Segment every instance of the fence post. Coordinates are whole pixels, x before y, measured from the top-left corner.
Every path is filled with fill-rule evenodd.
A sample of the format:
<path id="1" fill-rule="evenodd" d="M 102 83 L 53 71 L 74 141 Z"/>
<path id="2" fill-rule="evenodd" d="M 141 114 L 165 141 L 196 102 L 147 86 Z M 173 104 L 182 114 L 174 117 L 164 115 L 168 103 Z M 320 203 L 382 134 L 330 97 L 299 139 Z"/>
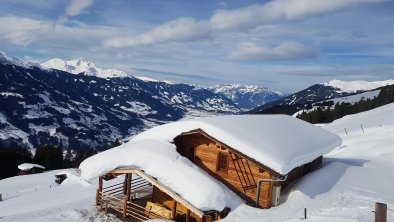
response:
<path id="1" fill-rule="evenodd" d="M 386 222 L 387 220 L 387 204 L 381 203 L 375 203 L 375 222 Z"/>
<path id="2" fill-rule="evenodd" d="M 2 198 L 2 194 L 0 192 L 0 202 L 3 201 Z"/>
<path id="3" fill-rule="evenodd" d="M 304 219 L 307 219 L 307 208 L 304 208 Z"/>
<path id="4" fill-rule="evenodd" d="M 345 127 L 344 129 L 347 136 L 348 134 L 348 133 Z"/>
<path id="5" fill-rule="evenodd" d="M 360 125 L 361 129 L 364 135 L 364 130 L 362 125 Z"/>

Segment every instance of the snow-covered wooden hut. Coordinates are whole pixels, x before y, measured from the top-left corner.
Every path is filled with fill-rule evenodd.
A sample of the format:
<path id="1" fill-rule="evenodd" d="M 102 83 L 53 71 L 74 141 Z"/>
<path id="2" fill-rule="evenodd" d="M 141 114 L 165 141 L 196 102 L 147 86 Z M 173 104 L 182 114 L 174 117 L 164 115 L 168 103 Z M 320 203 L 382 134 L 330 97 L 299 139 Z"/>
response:
<path id="1" fill-rule="evenodd" d="M 126 174 L 124 183 L 120 187 L 122 195 L 119 199 L 126 198 L 126 205 L 138 203 L 138 198 L 134 198 L 137 194 L 132 178 L 142 178 L 153 186 L 149 201 L 150 206 L 154 206 L 156 217 L 165 218 L 157 215 L 167 215 L 169 219 L 204 221 L 215 220 L 225 216 L 227 212 L 243 202 L 262 208 L 268 208 L 277 204 L 280 190 L 284 188 L 291 182 L 320 167 L 322 162 L 322 156 L 341 144 L 341 140 L 338 136 L 298 119 L 283 115 L 242 115 L 238 116 L 222 116 L 180 121 L 155 127 L 138 135 L 126 144 L 99 154 L 88 159 L 81 164 L 82 176 L 87 179 L 100 176 L 99 188 L 97 195 L 97 203 L 106 208 L 113 198 L 108 193 L 108 188 L 104 188 L 102 176 L 108 173 L 112 175 Z M 147 204 L 141 208 L 139 214 L 151 218 L 147 213 Z M 123 216 L 133 215 L 126 209 L 133 209 L 138 208 L 134 205 L 129 208 L 125 207 Z"/>
<path id="2" fill-rule="evenodd" d="M 23 163 L 18 166 L 19 171 L 18 175 L 25 175 L 38 173 L 42 173 L 45 169 L 46 168 L 38 164 L 28 163 Z"/>

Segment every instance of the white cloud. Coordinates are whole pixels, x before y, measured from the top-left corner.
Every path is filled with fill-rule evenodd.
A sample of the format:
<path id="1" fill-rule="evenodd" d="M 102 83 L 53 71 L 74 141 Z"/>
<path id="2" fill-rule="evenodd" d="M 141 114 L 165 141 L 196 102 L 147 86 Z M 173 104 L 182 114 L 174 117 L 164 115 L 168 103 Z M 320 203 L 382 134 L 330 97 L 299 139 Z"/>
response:
<path id="1" fill-rule="evenodd" d="M 135 36 L 130 37 L 116 38 L 109 39 L 103 42 L 105 46 L 116 47 L 125 47 L 132 46 L 153 44 L 157 43 L 175 41 L 189 41 L 203 39 L 210 37 L 210 29 L 208 25 L 205 21 L 197 21 L 193 18 L 188 17 L 184 17 L 163 24 L 143 34 Z"/>
<path id="2" fill-rule="evenodd" d="M 42 22 L 35 20 L 27 18 L 16 17 L 12 16 L 5 17 L 0 17 L 0 27 L 2 27 L 0 30 L 0 37 L 16 45 L 27 45 L 36 40 L 37 32 L 40 32 L 42 26 Z"/>
<path id="3" fill-rule="evenodd" d="M 65 14 L 68 16 L 75 16 L 80 14 L 87 8 L 93 4 L 93 0 L 71 0 L 71 2 L 67 7 L 65 10 Z"/>
<path id="4" fill-rule="evenodd" d="M 258 4 L 245 7 L 235 10 L 222 10 L 218 11 L 211 17 L 210 22 L 211 26 L 215 29 L 224 30 L 233 29 L 247 29 L 266 24 L 272 24 L 285 21 L 292 21 L 304 19 L 312 16 L 316 16 L 328 13 L 350 7 L 368 3 L 379 3 L 387 0 L 276 0 L 263 4 Z"/>
<path id="5" fill-rule="evenodd" d="M 0 41 L 2 41 L 2 45 L 4 48 L 7 44 L 25 46 L 35 44 L 41 46 L 45 46 L 43 48 L 54 53 L 53 48 L 58 48 L 69 49 L 75 51 L 75 49 L 83 49 L 87 51 L 91 49 L 103 48 L 100 43 L 105 39 L 113 35 L 119 33 L 117 29 L 105 26 L 86 26 L 82 24 L 80 26 L 76 22 L 74 26 L 67 26 L 63 24 L 56 24 L 55 22 L 31 19 L 22 17 L 7 16 L 5 17 L 0 17 Z"/>
<path id="6" fill-rule="evenodd" d="M 111 38 L 103 42 L 105 46 L 114 47 L 130 47 L 134 46 L 177 41 L 193 41 L 209 37 L 213 31 L 222 30 L 242 30 L 249 29 L 268 24 L 275 24 L 279 22 L 298 20 L 313 16 L 317 16 L 323 14 L 353 6 L 369 3 L 379 3 L 387 0 L 275 0 L 262 4 L 256 4 L 234 10 L 219 10 L 208 20 L 203 20 L 197 21 L 190 17 L 178 19 L 164 23 L 153 29 L 145 33 L 135 36 Z"/>
<path id="7" fill-rule="evenodd" d="M 300 43 L 294 42 L 289 42 L 283 43 L 275 47 L 271 48 L 260 46 L 254 43 L 250 42 L 244 42 L 239 45 L 239 49 L 230 53 L 228 59 L 232 61 L 262 61 L 285 60 L 295 60 L 311 58 L 314 58 L 319 54 L 311 49 Z"/>

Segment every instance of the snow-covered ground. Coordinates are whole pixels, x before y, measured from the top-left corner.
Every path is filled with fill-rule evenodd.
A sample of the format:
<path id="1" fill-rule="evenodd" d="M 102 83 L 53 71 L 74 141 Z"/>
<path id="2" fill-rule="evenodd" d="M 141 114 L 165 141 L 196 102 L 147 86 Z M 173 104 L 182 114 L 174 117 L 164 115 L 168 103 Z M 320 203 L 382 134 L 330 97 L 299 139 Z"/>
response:
<path id="1" fill-rule="evenodd" d="M 371 82 L 359 80 L 360 81 L 347 81 L 335 80 L 331 80 L 331 81 L 323 83 L 323 85 L 333 87 L 337 89 L 337 92 L 347 92 L 352 93 L 350 92 L 364 91 L 371 90 L 384 86 L 388 85 L 392 85 L 394 84 L 394 80 L 377 81 Z"/>
<path id="2" fill-rule="evenodd" d="M 308 219 L 303 221 L 328 221 L 337 222 L 358 221 L 363 222 L 374 220 L 374 202 L 382 202 L 388 204 L 388 221 L 394 221 L 394 191 L 391 187 L 394 181 L 394 104 L 391 104 L 366 112 L 348 116 L 322 127 L 339 135 L 343 141 L 343 145 L 325 156 L 324 167 L 306 176 L 294 184 L 287 190 L 283 192 L 281 198 L 283 203 L 279 206 L 266 210 L 253 208 L 246 205 L 241 205 L 234 209 L 223 221 L 227 222 L 234 221 L 279 221 L 293 222 L 302 220 L 305 207 L 307 209 Z M 15 177 L 0 180 L 0 192 L 3 197 L 3 202 L 0 202 L 0 221 L 112 221 L 117 220 L 96 211 L 94 206 L 95 194 L 97 180 L 93 179 L 90 183 L 80 180 L 78 176 L 72 177 L 59 186 L 54 183 L 54 175 L 61 171 L 50 171 L 42 174 Z M 67 171 L 76 174 L 72 169 Z M 348 135 L 343 129 L 347 129 Z M 363 126 L 364 132 L 359 125 Z"/>
<path id="3" fill-rule="evenodd" d="M 103 222 L 108 221 L 119 221 L 115 217 L 106 215 L 97 211 L 94 206 L 95 195 L 95 191 L 97 187 L 97 180 L 94 180 L 90 183 L 80 180 L 75 170 L 71 169 L 59 170 L 49 171 L 39 174 L 12 177 L 6 179 L 0 180 L 0 190 L 3 200 L 0 204 L 0 221 L 11 221 L 15 222 L 24 221 L 48 222 L 55 221 L 59 222 L 80 221 L 98 221 Z M 68 178 L 59 186 L 55 181 L 55 174 L 67 171 Z M 110 182 L 112 183 L 119 183 L 122 178 Z"/>

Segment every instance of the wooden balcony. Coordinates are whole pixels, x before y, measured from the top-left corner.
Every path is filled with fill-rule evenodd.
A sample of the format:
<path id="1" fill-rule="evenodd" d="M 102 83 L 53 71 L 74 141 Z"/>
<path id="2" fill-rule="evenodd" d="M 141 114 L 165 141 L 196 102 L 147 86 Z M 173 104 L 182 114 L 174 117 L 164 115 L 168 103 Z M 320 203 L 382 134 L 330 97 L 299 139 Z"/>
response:
<path id="1" fill-rule="evenodd" d="M 104 212 L 114 214 L 124 221 L 131 222 L 137 222 L 152 219 L 161 219 L 185 222 L 193 221 L 200 222 L 209 222 L 221 218 L 222 213 L 217 211 L 203 212 L 189 203 L 167 187 L 161 184 L 154 178 L 137 169 L 127 168 L 122 169 L 117 169 L 106 175 L 99 178 L 99 186 L 96 195 L 96 203 Z M 104 180 L 109 180 L 124 174 L 124 182 L 103 187 Z"/>

